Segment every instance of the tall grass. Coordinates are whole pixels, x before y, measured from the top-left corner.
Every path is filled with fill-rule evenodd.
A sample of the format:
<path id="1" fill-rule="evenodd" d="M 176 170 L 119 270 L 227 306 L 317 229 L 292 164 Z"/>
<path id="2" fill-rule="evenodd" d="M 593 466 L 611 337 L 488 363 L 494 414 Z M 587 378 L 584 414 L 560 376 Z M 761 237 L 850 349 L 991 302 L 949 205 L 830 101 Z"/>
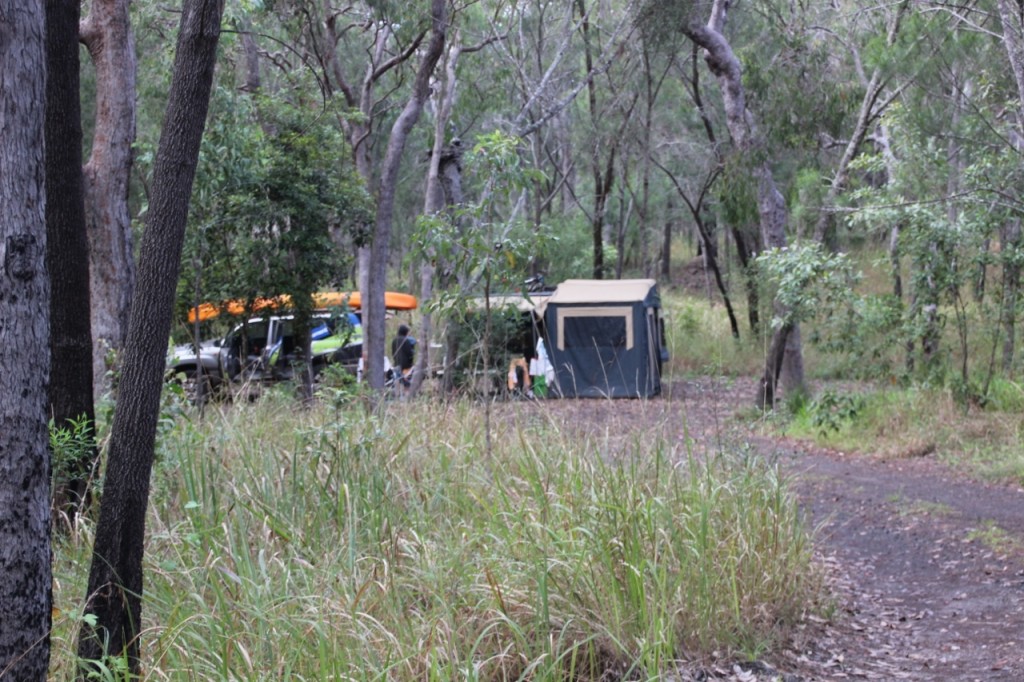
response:
<path id="1" fill-rule="evenodd" d="M 662 300 L 666 321 L 666 334 L 671 358 L 668 371 L 678 374 L 701 375 L 756 375 L 763 363 L 764 350 L 762 340 L 751 334 L 743 308 L 737 310 L 740 326 L 741 340 L 736 340 L 732 336 L 727 313 L 722 303 L 713 304 L 706 299 L 673 293 L 664 293 Z M 733 305 L 743 306 L 734 300 Z"/>
<path id="2" fill-rule="evenodd" d="M 656 440 L 624 461 L 607 461 L 600 436 L 581 441 L 542 417 L 499 424 L 492 456 L 486 457 L 478 408 L 468 403 L 405 403 L 378 416 L 323 407 L 300 413 L 271 395 L 256 404 L 209 412 L 203 422 L 184 420 L 163 435 L 148 526 L 143 646 L 146 679 L 307 679 L 410 680 L 597 679 L 609 672 L 647 679 L 672 669 L 678 660 L 720 653 L 755 657 L 781 641 L 819 594 L 807 531 L 778 472 L 759 458 L 723 453 L 701 462 Z M 55 599 L 63 611 L 54 628 L 54 675 L 66 679 L 74 669 L 75 606 L 83 595 L 90 535 L 88 527 L 57 550 Z"/>

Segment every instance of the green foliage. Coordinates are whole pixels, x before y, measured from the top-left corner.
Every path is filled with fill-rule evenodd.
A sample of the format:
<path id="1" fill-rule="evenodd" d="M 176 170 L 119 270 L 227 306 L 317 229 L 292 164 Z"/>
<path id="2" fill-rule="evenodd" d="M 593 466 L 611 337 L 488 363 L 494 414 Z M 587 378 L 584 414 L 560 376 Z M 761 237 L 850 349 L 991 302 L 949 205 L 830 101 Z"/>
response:
<path id="1" fill-rule="evenodd" d="M 812 440 L 832 448 L 861 452 L 888 459 L 933 457 L 954 469 L 973 476 L 1017 483 L 1024 481 L 1024 458 L 1019 445 L 1024 434 L 1024 394 L 1018 384 L 1002 381 L 993 381 L 984 409 L 975 404 L 966 409 L 951 390 L 941 386 L 929 387 L 918 384 L 899 388 L 882 384 L 856 387 L 859 393 L 854 394 L 847 388 L 829 387 L 818 408 L 810 407 L 796 414 L 784 427 L 788 436 Z"/>
<path id="2" fill-rule="evenodd" d="M 91 462 L 97 449 L 96 436 L 92 424 L 83 413 L 79 418 L 67 420 L 64 425 L 58 427 L 51 418 L 49 425 L 49 439 L 51 456 L 52 482 L 52 489 L 56 490 L 65 486 L 72 476 L 80 474 L 81 462 Z"/>
<path id="3" fill-rule="evenodd" d="M 726 165 L 717 188 L 723 220 L 726 224 L 737 228 L 757 231 L 760 219 L 757 202 L 757 182 L 744 160 L 733 157 Z"/>
<path id="4" fill-rule="evenodd" d="M 370 217 L 370 199 L 349 164 L 338 160 L 347 158 L 346 145 L 333 123 L 284 103 L 259 102 L 220 90 L 214 100 L 214 113 L 204 139 L 178 297 L 184 307 L 194 304 L 196 277 L 204 299 L 251 298 L 290 294 L 297 303 L 308 299 L 310 294 L 342 280 L 353 254 L 340 250 L 334 237 L 347 233 L 354 242 Z"/>
<path id="5" fill-rule="evenodd" d="M 472 173 L 488 179 L 476 203 L 468 204 L 450 213 L 421 217 L 416 238 L 418 254 L 444 264 L 462 286 L 464 295 L 480 283 L 510 284 L 521 280 L 537 247 L 544 239 L 543 233 L 538 233 L 525 223 L 517 213 L 514 200 L 535 179 L 536 173 L 523 162 L 520 152 L 520 140 L 497 131 L 478 138 L 465 165 Z"/>
<path id="6" fill-rule="evenodd" d="M 497 368 L 498 384 L 504 385 L 504 371 L 514 359 L 521 358 L 534 350 L 534 342 L 532 322 L 528 314 L 521 313 L 514 304 L 493 303 L 489 319 L 480 299 L 471 301 L 469 308 L 458 308 L 459 303 L 448 299 L 450 319 L 456 325 L 451 332 L 456 337 L 456 342 L 461 351 L 457 365 L 453 370 L 455 374 L 455 386 L 463 387 L 471 385 L 471 377 L 477 376 L 486 371 L 483 350 L 487 349 L 487 366 Z"/>
<path id="7" fill-rule="evenodd" d="M 857 294 L 850 297 L 849 306 L 815 318 L 815 323 L 807 337 L 810 342 L 830 355 L 844 357 L 837 373 L 851 378 L 864 379 L 902 379 L 905 369 L 904 359 L 898 355 L 905 347 L 908 336 L 903 319 L 903 304 L 890 295 L 869 295 Z"/>
<path id="8" fill-rule="evenodd" d="M 768 40 L 750 42 L 739 48 L 742 61 L 743 81 L 750 107 L 764 123 L 769 138 L 776 148 L 788 148 L 794 151 L 815 149 L 818 136 L 823 133 L 837 137 L 843 134 L 843 127 L 859 103 L 861 89 L 850 80 L 831 81 L 829 87 L 819 87 L 821 80 L 829 77 L 835 54 L 828 44 L 811 39 L 811 32 L 798 32 L 787 26 L 787 31 L 780 36 L 776 30 L 770 30 Z M 771 48 L 771 54 L 763 53 L 766 46 Z"/>
<path id="9" fill-rule="evenodd" d="M 900 309 L 899 346 L 919 350 L 910 356 L 917 377 L 928 382 L 941 379 L 953 369 L 944 365 L 948 357 L 960 359 L 956 393 L 969 403 L 978 401 L 977 379 L 971 377 L 971 356 L 976 354 L 978 340 L 995 337 L 1000 314 L 976 309 L 970 298 L 983 269 L 999 268 L 1012 263 L 1018 256 L 1014 247 L 994 252 L 988 245 L 999 238 L 999 229 L 1020 209 L 1002 199 L 1004 183 L 1019 182 L 1019 162 L 1006 163 L 1005 144 L 991 135 L 990 123 L 966 115 L 958 119 L 959 132 L 976 142 L 959 148 L 951 160 L 949 143 L 906 106 L 893 106 L 886 118 L 896 155 L 887 162 L 878 155 L 863 155 L 853 166 L 866 173 L 891 172 L 890 182 L 882 188 L 862 187 L 850 196 L 859 209 L 849 217 L 852 227 L 888 233 L 894 224 L 899 227 L 898 251 L 908 265 L 912 305 Z M 957 176 L 958 192 L 950 194 L 950 175 Z M 939 352 L 941 345 L 949 342 L 956 352 Z"/>
<path id="10" fill-rule="evenodd" d="M 454 280 L 454 286 L 436 292 L 430 303 L 430 309 L 453 322 L 457 328 L 450 334 L 449 343 L 459 343 L 467 357 L 461 364 L 463 369 L 488 374 L 491 367 L 507 365 L 509 354 L 523 354 L 522 344 L 510 340 L 520 336 L 518 315 L 496 315 L 485 300 L 497 293 L 518 292 L 532 261 L 545 242 L 545 232 L 536 229 L 518 215 L 521 194 L 538 176 L 522 159 L 521 140 L 496 131 L 478 138 L 467 160 L 467 169 L 487 180 L 476 203 L 466 205 L 450 213 L 420 218 L 416 240 L 417 256 L 434 261 Z"/>
<path id="11" fill-rule="evenodd" d="M 549 226 L 547 226 L 542 238 L 535 241 L 531 254 L 533 261 L 543 264 L 547 282 L 554 283 L 575 278 L 587 279 L 591 277 L 593 272 L 593 237 L 591 233 L 591 226 L 584 215 L 577 213 L 561 216 Z M 614 244 L 607 243 L 602 246 L 606 264 L 614 264 L 618 257 L 618 250 Z"/>
<path id="12" fill-rule="evenodd" d="M 670 357 L 667 371 L 700 376 L 717 375 L 737 376 L 754 374 L 763 363 L 763 348 L 755 337 L 749 336 L 740 341 L 734 339 L 723 307 L 704 300 L 681 296 L 667 291 L 661 296 L 666 323 L 666 334 Z"/>
<path id="13" fill-rule="evenodd" d="M 811 168 L 805 168 L 796 173 L 791 192 L 790 209 L 790 222 L 793 230 L 796 234 L 809 235 L 813 234 L 827 191 L 827 185 L 819 170 Z"/>
<path id="14" fill-rule="evenodd" d="M 646 0 L 640 6 L 635 22 L 647 44 L 668 51 L 678 51 L 678 43 L 682 39 L 681 27 L 692 21 L 706 21 L 706 17 L 701 17 L 702 3 L 695 0 Z"/>
<path id="15" fill-rule="evenodd" d="M 949 377 L 949 387 L 950 393 L 956 405 L 963 409 L 967 409 L 974 406 L 983 407 L 987 404 L 987 398 L 981 385 L 976 381 L 969 379 L 965 380 L 961 375 L 953 375 Z"/>
<path id="16" fill-rule="evenodd" d="M 107 656 L 100 660 L 84 660 L 80 662 L 80 678 L 88 681 L 105 682 L 128 682 L 139 678 L 132 674 L 128 659 L 124 656 Z"/>
<path id="17" fill-rule="evenodd" d="M 848 426 L 861 414 L 865 406 L 865 400 L 862 395 L 826 390 L 810 403 L 807 407 L 812 427 L 816 429 L 821 436 L 826 436 Z"/>
<path id="18" fill-rule="evenodd" d="M 861 274 L 855 271 L 848 257 L 841 253 L 828 253 L 817 243 L 802 243 L 795 246 L 769 249 L 758 255 L 755 264 L 764 281 L 770 284 L 775 290 L 775 300 L 787 310 L 786 317 L 773 319 L 773 326 L 779 326 L 787 322 L 798 322 L 827 311 L 838 311 L 849 305 L 851 290 Z"/>

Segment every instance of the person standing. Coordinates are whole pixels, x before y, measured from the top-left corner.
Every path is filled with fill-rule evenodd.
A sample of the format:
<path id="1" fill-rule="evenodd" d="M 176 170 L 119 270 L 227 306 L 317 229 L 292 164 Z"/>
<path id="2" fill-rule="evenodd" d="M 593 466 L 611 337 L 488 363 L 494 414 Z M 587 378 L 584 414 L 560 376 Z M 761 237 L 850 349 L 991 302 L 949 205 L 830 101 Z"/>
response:
<path id="1" fill-rule="evenodd" d="M 410 334 L 410 329 L 407 325 L 403 324 L 398 327 L 398 332 L 392 343 L 392 353 L 393 363 L 398 372 L 398 381 L 400 386 L 407 390 L 411 384 L 411 377 L 415 360 L 415 348 L 417 341 Z"/>

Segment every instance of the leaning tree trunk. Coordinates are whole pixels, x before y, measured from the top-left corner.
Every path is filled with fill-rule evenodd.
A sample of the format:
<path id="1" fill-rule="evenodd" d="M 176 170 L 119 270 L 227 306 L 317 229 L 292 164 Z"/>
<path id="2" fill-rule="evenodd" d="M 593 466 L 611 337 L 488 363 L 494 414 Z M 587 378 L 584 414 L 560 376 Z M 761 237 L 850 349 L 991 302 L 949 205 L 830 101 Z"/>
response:
<path id="1" fill-rule="evenodd" d="M 761 411 L 774 409 L 775 400 L 778 390 L 777 382 L 782 370 L 787 345 L 794 327 L 791 323 L 785 323 L 773 335 L 766 357 L 765 368 L 759 383 L 756 405 Z"/>
<path id="2" fill-rule="evenodd" d="M 136 63 L 135 47 L 129 20 L 129 0 L 93 0 L 89 15 L 81 25 L 81 39 L 88 49 L 95 67 L 96 89 L 96 119 L 91 155 L 85 167 L 85 193 L 91 281 L 91 327 L 94 338 L 93 350 L 94 388 L 97 398 L 106 388 L 107 353 L 121 349 L 128 320 L 135 276 L 131 223 L 128 207 L 129 179 L 133 157 L 132 150 L 135 133 Z"/>
<path id="3" fill-rule="evenodd" d="M 836 233 L 835 209 L 839 196 L 846 188 L 849 178 L 850 167 L 875 123 L 894 100 L 897 93 L 893 93 L 886 97 L 881 96 L 888 80 L 880 68 L 875 68 L 869 80 L 862 75 L 861 80 L 865 90 L 854 126 L 843 152 L 832 180 L 815 228 L 815 240 L 831 251 L 838 250 L 838 239 Z M 909 10 L 909 3 L 903 2 L 897 7 L 887 30 L 886 46 L 890 47 L 896 42 L 902 23 L 903 18 Z"/>
<path id="4" fill-rule="evenodd" d="M 135 312 L 129 325 L 123 360 L 123 371 L 109 445 L 107 469 L 84 612 L 95 617 L 94 625 L 83 619 L 78 645 L 79 657 L 95 661 L 106 655 L 126 655 L 133 674 L 138 674 L 143 586 L 142 566 L 146 513 L 165 360 L 189 204 L 212 84 L 224 0 L 184 0 L 166 115 L 154 167 L 154 189 L 140 253 L 139 283 L 132 304 Z"/>
<path id="5" fill-rule="evenodd" d="M 420 63 L 409 99 L 392 128 L 383 166 L 377 203 L 376 218 L 370 256 L 367 286 L 368 294 L 363 300 L 366 359 L 365 364 L 370 386 L 376 390 L 384 387 L 384 355 L 386 351 L 384 294 L 386 286 L 386 270 L 390 247 L 395 194 L 401 160 L 407 138 L 418 119 L 430 91 L 430 78 L 443 51 L 447 28 L 447 0 L 431 0 L 431 37 Z"/>
<path id="6" fill-rule="evenodd" d="M 756 127 L 751 113 L 746 106 L 741 65 L 723 33 L 729 0 L 715 0 L 709 21 L 704 25 L 695 20 L 686 21 L 682 31 L 705 51 L 705 60 L 713 74 L 718 78 L 723 94 L 727 125 L 738 153 L 745 158 L 764 158 L 765 140 Z M 752 173 L 757 183 L 758 206 L 763 244 L 768 248 L 781 248 L 787 245 L 785 230 L 788 217 L 784 198 L 777 188 L 768 161 L 764 160 L 753 167 Z M 805 382 L 803 374 L 802 351 L 798 342 L 787 346 L 791 333 L 797 331 L 796 323 L 781 326 L 773 333 L 771 348 L 784 348 L 784 364 L 788 366 L 786 389 L 793 391 L 803 391 Z M 774 405 L 776 381 L 782 368 L 770 354 L 766 359 L 764 375 L 772 381 L 763 381 L 757 400 L 759 404 Z M 785 318 L 788 311 L 776 307 L 777 316 Z"/>
<path id="7" fill-rule="evenodd" d="M 742 276 L 747 300 L 748 316 L 748 323 L 752 334 L 758 334 L 760 326 L 760 301 L 757 281 L 753 273 L 752 260 L 759 248 L 759 240 L 756 230 L 752 230 L 739 226 L 731 226 L 731 233 L 737 249 L 737 256 L 740 262 Z"/>
<path id="8" fill-rule="evenodd" d="M 90 316 L 82 313 L 90 307 L 89 267 L 83 193 L 82 146 L 78 37 L 79 29 L 79 0 L 47 0 L 47 105 L 46 112 L 47 266 L 51 288 L 50 321 L 51 380 L 49 397 L 51 417 L 57 428 L 74 428 L 73 421 L 83 424 L 94 434 L 94 394 Z M 91 446 L 86 452 L 74 453 L 74 460 L 61 462 L 55 479 L 54 506 L 73 525 L 77 514 L 87 503 L 87 492 L 98 456 L 96 448 Z"/>
<path id="9" fill-rule="evenodd" d="M 21 681 L 46 681 L 49 661 L 51 617 L 50 474 L 47 432 L 47 388 L 49 376 L 49 286 L 45 264 L 47 237 L 45 210 L 44 155 L 45 74 L 44 39 L 45 21 L 42 3 L 0 0 L 0 217 L 0 394 L 0 577 L 0 678 Z"/>

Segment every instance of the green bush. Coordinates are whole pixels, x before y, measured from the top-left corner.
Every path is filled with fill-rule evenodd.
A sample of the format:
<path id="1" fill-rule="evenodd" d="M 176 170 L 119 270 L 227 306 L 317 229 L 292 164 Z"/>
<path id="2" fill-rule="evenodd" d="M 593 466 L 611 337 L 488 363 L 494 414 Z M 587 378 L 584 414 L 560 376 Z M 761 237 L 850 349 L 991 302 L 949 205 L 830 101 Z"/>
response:
<path id="1" fill-rule="evenodd" d="M 865 398 L 860 395 L 826 390 L 817 398 L 809 403 L 807 407 L 812 427 L 816 429 L 820 435 L 825 436 L 837 432 L 851 424 L 863 411 L 866 405 Z"/>

